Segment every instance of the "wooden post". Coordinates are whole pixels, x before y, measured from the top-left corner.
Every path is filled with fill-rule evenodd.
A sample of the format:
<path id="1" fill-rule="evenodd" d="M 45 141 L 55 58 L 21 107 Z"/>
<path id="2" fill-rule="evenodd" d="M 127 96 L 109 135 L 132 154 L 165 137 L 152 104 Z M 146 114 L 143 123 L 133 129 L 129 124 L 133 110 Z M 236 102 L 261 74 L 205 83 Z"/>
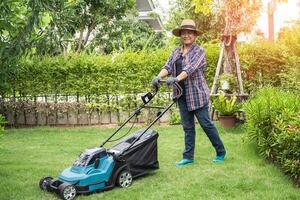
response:
<path id="1" fill-rule="evenodd" d="M 215 75 L 213 82 L 212 88 L 211 90 L 211 94 L 215 94 L 216 92 L 217 87 L 216 89 L 217 80 L 219 79 L 220 72 L 221 70 L 222 60 L 224 52 L 224 42 L 222 42 L 221 49 L 219 56 L 218 62 Z"/>
<path id="2" fill-rule="evenodd" d="M 116 108 L 117 114 L 117 123 L 120 123 L 121 121 L 121 117 L 120 114 L 121 116 L 119 107 L 120 106 L 119 103 L 119 98 L 118 94 L 116 94 L 116 98 L 117 110 Z"/>
<path id="3" fill-rule="evenodd" d="M 17 126 L 18 125 L 17 118 L 16 103 L 17 105 L 16 98 L 16 93 L 15 88 L 13 94 L 13 98 L 14 110 L 13 108 L 14 112 L 13 110 L 13 116 L 14 126 Z"/>
<path id="4" fill-rule="evenodd" d="M 35 109 L 35 123 L 37 127 L 38 125 L 38 118 L 37 105 L 37 96 L 34 96 L 34 103 L 35 107 L 34 105 Z"/>
<path id="5" fill-rule="evenodd" d="M 77 91 L 76 95 L 77 109 L 77 125 L 79 125 L 79 116 L 80 112 L 79 105 L 79 94 Z"/>
<path id="6" fill-rule="evenodd" d="M 57 103 L 58 103 L 57 98 L 57 93 L 55 93 L 55 103 L 54 101 L 55 105 L 55 125 L 58 125 L 58 116 Z"/>
<path id="7" fill-rule="evenodd" d="M 71 110 L 68 109 L 66 114 L 67 116 L 67 125 L 70 125 L 69 118 L 69 111 Z M 68 94 L 66 94 L 66 102 L 68 105 Z"/>
<path id="8" fill-rule="evenodd" d="M 48 106 L 47 99 L 47 95 L 45 95 L 46 111 L 46 117 L 45 115 L 46 119 L 46 124 L 47 126 L 49 122 L 47 121 L 49 121 L 48 116 L 49 111 Z"/>
<path id="9" fill-rule="evenodd" d="M 243 83 L 241 73 L 240 66 L 239 57 L 237 52 L 236 43 L 235 43 L 233 47 L 235 61 L 236 65 L 237 79 L 238 79 L 239 91 L 240 94 L 244 94 Z"/>
<path id="10" fill-rule="evenodd" d="M 27 123 L 26 110 L 24 103 L 24 99 L 22 99 L 25 98 L 25 99 L 27 98 L 23 96 L 23 97 L 24 98 L 20 97 L 21 98 L 22 98 L 21 102 L 22 102 L 23 113 L 24 117 L 24 124 L 26 127 Z"/>

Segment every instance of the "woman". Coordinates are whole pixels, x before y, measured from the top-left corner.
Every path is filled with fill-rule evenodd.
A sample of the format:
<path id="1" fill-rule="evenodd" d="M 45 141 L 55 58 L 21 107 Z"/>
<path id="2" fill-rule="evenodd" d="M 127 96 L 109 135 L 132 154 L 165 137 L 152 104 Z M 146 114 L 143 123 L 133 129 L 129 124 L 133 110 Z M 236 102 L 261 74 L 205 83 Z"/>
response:
<path id="1" fill-rule="evenodd" d="M 209 89 L 205 79 L 206 57 L 204 49 L 195 43 L 196 37 L 199 36 L 199 32 L 196 28 L 194 20 L 185 19 L 182 22 L 180 27 L 173 30 L 172 33 L 176 36 L 181 38 L 182 46 L 175 49 L 157 77 L 153 79 L 152 83 L 154 86 L 159 84 L 159 81 L 166 76 L 171 75 L 166 81 L 168 85 L 178 82 L 183 89 L 183 95 L 178 100 L 178 104 L 180 112 L 181 121 L 185 135 L 185 147 L 182 160 L 175 163 L 178 166 L 184 165 L 189 163 L 193 163 L 194 159 L 195 139 L 195 126 L 194 117 L 195 115 L 200 124 L 216 151 L 216 157 L 212 160 L 215 162 L 223 161 L 225 157 L 226 151 L 215 126 L 209 117 L 209 109 L 208 105 L 209 101 Z M 175 89 L 174 93 L 178 93 Z"/>

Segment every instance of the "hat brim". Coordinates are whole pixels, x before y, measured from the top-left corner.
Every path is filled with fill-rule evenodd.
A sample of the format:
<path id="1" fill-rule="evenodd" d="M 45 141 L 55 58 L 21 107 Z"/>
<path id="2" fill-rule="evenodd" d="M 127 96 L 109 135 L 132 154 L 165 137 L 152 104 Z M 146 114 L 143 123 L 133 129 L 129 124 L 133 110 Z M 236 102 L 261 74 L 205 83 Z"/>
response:
<path id="1" fill-rule="evenodd" d="M 196 36 L 199 36 L 200 34 L 201 33 L 197 30 L 192 28 L 176 28 L 172 30 L 172 34 L 178 37 L 180 37 L 180 32 L 183 30 L 190 30 L 194 31 Z"/>

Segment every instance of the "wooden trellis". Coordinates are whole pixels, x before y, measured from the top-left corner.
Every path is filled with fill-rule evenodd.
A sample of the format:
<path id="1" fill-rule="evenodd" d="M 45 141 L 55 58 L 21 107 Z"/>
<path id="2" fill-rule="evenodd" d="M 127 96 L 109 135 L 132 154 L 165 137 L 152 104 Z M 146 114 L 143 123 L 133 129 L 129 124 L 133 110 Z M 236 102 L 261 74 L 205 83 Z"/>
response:
<path id="1" fill-rule="evenodd" d="M 211 96 L 218 96 L 217 91 L 218 90 L 217 85 L 219 78 L 220 80 L 220 75 L 225 72 L 234 74 L 236 76 L 238 88 L 238 93 L 234 94 L 226 94 L 226 96 L 237 96 L 240 101 L 241 101 L 247 98 L 249 96 L 244 91 L 242 78 L 241 73 L 240 63 L 236 45 L 236 36 L 230 36 L 223 36 L 222 39 L 221 47 L 219 57 L 215 74 L 212 87 L 211 90 Z M 231 65 L 229 55 L 230 51 L 232 51 L 233 57 L 232 55 L 234 66 L 233 68 Z M 212 110 L 211 114 L 212 119 L 214 115 L 214 110 Z M 228 69 L 228 67 L 232 67 L 232 69 Z M 235 70 L 235 73 L 232 71 Z"/>

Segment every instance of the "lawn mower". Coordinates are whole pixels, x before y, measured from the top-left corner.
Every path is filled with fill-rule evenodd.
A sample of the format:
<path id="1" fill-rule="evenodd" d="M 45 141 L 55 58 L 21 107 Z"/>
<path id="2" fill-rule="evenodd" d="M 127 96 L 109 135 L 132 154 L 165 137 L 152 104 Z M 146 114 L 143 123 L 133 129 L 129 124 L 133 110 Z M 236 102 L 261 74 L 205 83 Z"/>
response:
<path id="1" fill-rule="evenodd" d="M 123 188 L 129 187 L 132 184 L 133 178 L 146 174 L 154 170 L 159 169 L 159 163 L 157 159 L 157 143 L 158 133 L 155 131 L 150 129 L 154 123 L 158 121 L 172 106 L 182 94 L 182 89 L 176 82 L 175 85 L 179 92 L 177 96 L 173 96 L 173 100 L 171 104 L 165 107 L 163 106 L 157 106 L 147 105 L 156 95 L 158 91 L 158 86 L 156 87 L 154 92 L 149 92 L 142 96 L 141 98 L 143 102 L 125 122 L 108 138 L 98 147 L 87 149 L 78 156 L 72 166 L 62 171 L 58 177 L 54 178 L 50 176 L 43 177 L 39 182 L 39 186 L 42 190 L 57 193 L 63 200 L 71 200 L 75 198 L 77 194 L 82 194 L 107 190 L 117 185 Z M 131 119 L 138 116 L 141 112 L 141 110 L 147 108 L 160 110 L 153 121 L 145 128 L 139 130 L 129 135 L 128 134 L 133 126 L 129 130 L 125 135 L 115 140 L 111 140 Z M 118 142 L 109 148 L 108 149 L 104 148 L 105 143 L 116 141 Z M 161 83 L 165 83 L 165 81 L 161 81 Z"/>

